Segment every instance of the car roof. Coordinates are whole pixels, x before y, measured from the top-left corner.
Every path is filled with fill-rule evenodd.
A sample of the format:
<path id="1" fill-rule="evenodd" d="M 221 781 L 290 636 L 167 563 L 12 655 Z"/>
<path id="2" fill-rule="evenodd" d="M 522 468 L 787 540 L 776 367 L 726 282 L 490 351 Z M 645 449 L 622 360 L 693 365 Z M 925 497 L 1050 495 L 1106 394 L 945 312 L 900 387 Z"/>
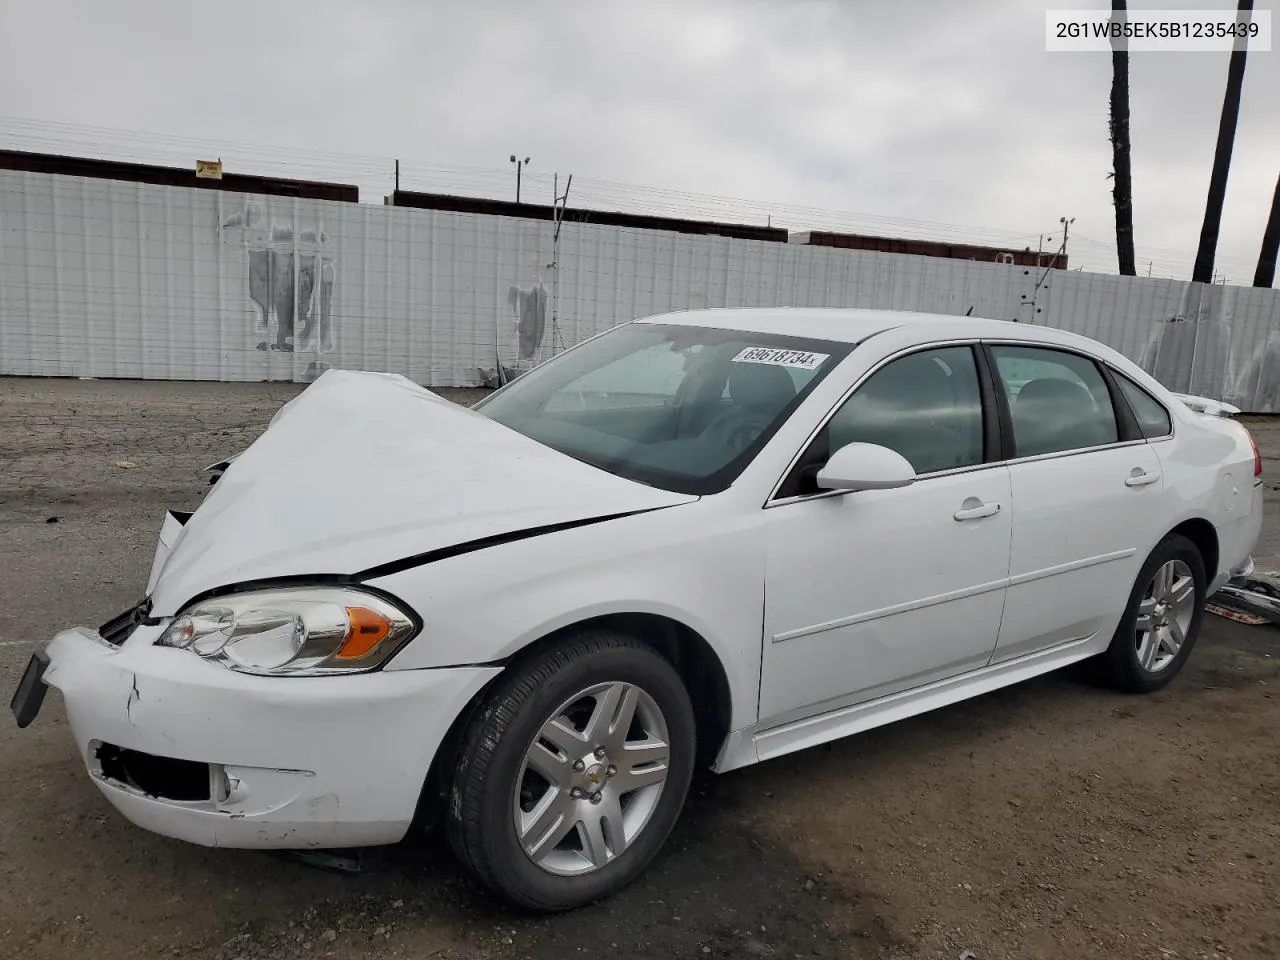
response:
<path id="1" fill-rule="evenodd" d="M 1009 335 L 1022 326 L 1013 322 L 951 315 L 879 309 L 764 307 L 760 308 L 716 308 L 681 311 L 644 318 L 638 322 L 723 328 L 751 333 L 799 336 L 855 344 L 873 335 L 903 326 L 944 322 L 964 325 L 956 330 L 958 336 L 988 336 Z"/>
<path id="2" fill-rule="evenodd" d="M 957 339 L 1013 342 L 1079 350 L 1107 363 L 1147 389 L 1167 393 L 1167 389 L 1131 359 L 1105 343 L 1088 336 L 1050 326 L 978 317 L 882 309 L 762 307 L 758 308 L 714 308 L 680 311 L 647 317 L 632 322 L 715 328 L 767 335 L 790 336 L 858 345 L 878 334 L 897 330 L 896 347 Z"/>
<path id="3" fill-rule="evenodd" d="M 726 329 L 766 335 L 787 335 L 857 345 L 877 334 L 892 330 L 917 329 L 922 340 L 945 337 L 1019 341 L 1082 348 L 1096 356 L 1128 366 L 1130 362 L 1105 344 L 1089 337 L 1049 326 L 969 316 L 883 309 L 764 307 L 760 308 L 715 308 L 681 311 L 647 317 L 636 322 Z"/>

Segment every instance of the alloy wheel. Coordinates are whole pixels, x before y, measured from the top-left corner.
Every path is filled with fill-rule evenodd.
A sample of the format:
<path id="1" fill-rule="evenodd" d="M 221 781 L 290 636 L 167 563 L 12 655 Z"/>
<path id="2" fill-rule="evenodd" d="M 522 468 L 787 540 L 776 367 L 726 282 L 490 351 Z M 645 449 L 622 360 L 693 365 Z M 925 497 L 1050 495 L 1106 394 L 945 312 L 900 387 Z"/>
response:
<path id="1" fill-rule="evenodd" d="M 669 737 L 665 718 L 653 698 L 634 683 L 613 682 L 593 685 L 563 702 L 546 720 L 527 749 L 517 777 L 513 799 L 514 828 L 521 847 L 533 863 L 549 873 L 564 876 L 587 874 L 607 866 L 630 846 L 650 821 L 666 782 L 670 756 Z"/>
<path id="2" fill-rule="evenodd" d="M 1149 673 L 1157 673 L 1165 669 L 1175 660 L 1185 641 L 1195 613 L 1196 599 L 1195 580 L 1190 568 L 1183 560 L 1174 559 L 1165 563 L 1157 569 L 1139 604 L 1136 628 L 1137 659 L 1140 666 Z"/>

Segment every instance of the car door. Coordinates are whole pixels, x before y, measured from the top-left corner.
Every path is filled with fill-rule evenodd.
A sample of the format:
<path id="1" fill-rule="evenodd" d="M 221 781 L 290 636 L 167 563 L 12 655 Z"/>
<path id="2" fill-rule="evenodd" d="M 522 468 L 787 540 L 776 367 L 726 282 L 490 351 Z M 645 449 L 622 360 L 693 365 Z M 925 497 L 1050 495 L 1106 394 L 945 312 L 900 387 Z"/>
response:
<path id="1" fill-rule="evenodd" d="M 1012 449 L 1007 450 L 1012 496 L 1019 507 L 1013 519 L 1009 590 L 994 663 L 1085 639 L 1115 628 L 1145 557 L 1164 532 L 1161 463 L 1144 439 L 1123 399 L 1093 358 L 1063 349 L 1015 344 L 990 344 L 990 365 L 1007 400 Z"/>
<path id="2" fill-rule="evenodd" d="M 760 705 L 761 725 L 777 724 L 897 692 L 985 666 L 998 635 L 1008 569 L 1011 516 L 1009 476 L 997 457 L 995 409 L 984 398 L 985 369 L 971 345 L 950 345 L 923 349 L 892 359 L 875 370 L 837 409 L 797 462 L 766 510 L 767 570 Z M 834 450 L 850 442 L 878 443 L 903 454 L 914 466 L 918 479 L 904 488 L 843 493 L 820 492 L 807 480 Z"/>

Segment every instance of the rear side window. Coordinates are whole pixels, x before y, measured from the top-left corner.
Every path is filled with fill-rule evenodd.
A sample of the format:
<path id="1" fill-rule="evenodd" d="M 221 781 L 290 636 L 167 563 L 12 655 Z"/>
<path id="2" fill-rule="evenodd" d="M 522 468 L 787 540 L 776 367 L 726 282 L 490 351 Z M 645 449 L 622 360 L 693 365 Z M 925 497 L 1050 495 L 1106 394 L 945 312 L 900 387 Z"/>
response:
<path id="1" fill-rule="evenodd" d="M 1035 456 L 1109 444 L 1118 441 L 1117 421 L 1105 381 L 1096 364 L 1084 357 L 1063 351 L 1035 347 L 993 346 L 990 350 L 1009 401 L 1017 457 Z"/>
<path id="2" fill-rule="evenodd" d="M 1144 437 L 1148 439 L 1154 439 L 1167 436 L 1172 433 L 1172 425 L 1169 413 L 1160 403 L 1145 390 L 1119 372 L 1113 370 L 1113 375 L 1138 422 Z"/>

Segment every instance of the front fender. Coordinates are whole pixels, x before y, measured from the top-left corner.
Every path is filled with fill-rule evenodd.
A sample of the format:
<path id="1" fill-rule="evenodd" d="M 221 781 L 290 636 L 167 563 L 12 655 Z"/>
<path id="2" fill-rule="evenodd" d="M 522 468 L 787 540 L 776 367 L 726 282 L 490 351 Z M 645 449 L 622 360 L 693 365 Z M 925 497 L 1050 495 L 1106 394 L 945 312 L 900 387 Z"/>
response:
<path id="1" fill-rule="evenodd" d="M 146 596 L 150 597 L 169 556 L 191 514 L 187 512 L 168 510 L 165 515 L 160 531 L 146 588 Z"/>
<path id="2" fill-rule="evenodd" d="M 425 623 L 422 632 L 385 667 L 400 670 L 502 662 L 538 639 L 572 624 L 608 614 L 653 614 L 679 622 L 704 638 L 722 663 L 730 687 L 733 729 L 754 722 L 758 695 L 764 591 L 764 554 L 760 518 L 731 518 L 726 511 L 702 510 L 701 504 L 659 511 L 488 548 L 369 581 L 412 606 Z"/>

